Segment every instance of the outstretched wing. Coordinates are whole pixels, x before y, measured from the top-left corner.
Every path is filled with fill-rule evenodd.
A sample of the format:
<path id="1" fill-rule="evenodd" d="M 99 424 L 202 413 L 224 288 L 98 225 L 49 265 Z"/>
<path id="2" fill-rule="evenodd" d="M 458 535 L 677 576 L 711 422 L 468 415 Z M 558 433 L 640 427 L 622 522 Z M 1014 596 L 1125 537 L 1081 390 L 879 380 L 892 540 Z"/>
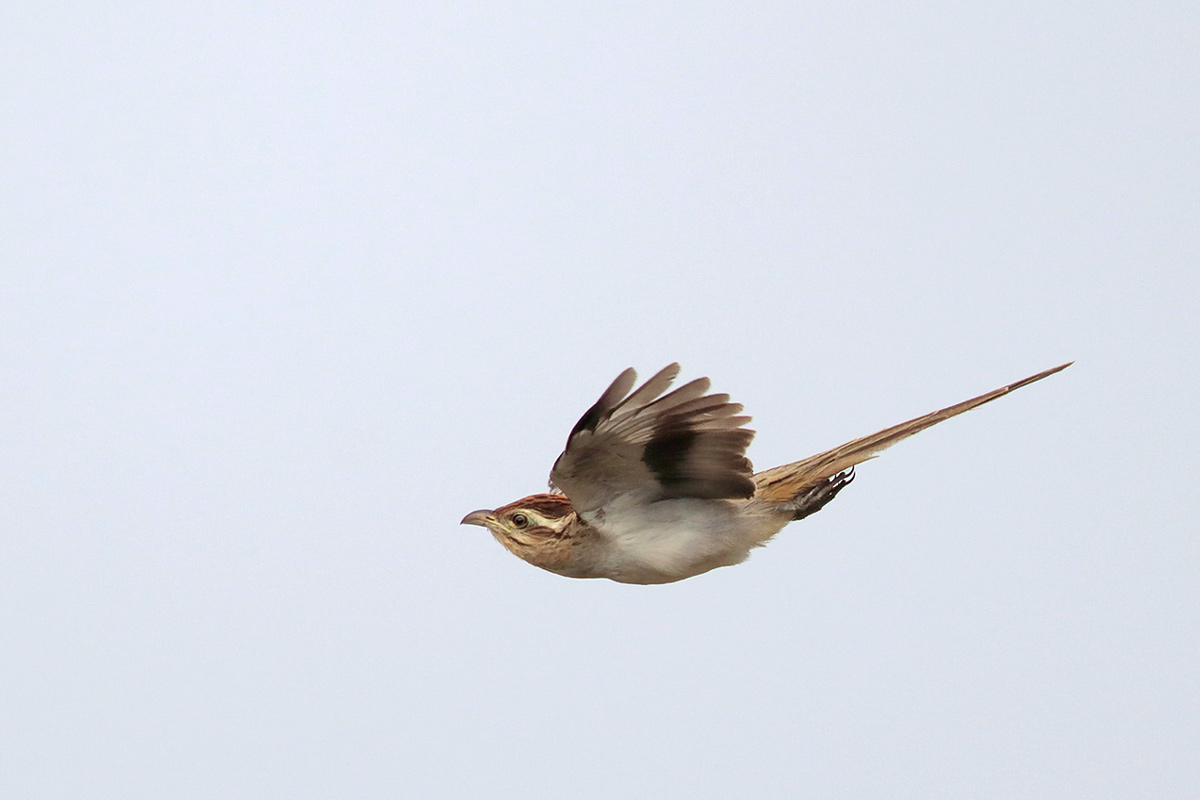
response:
<path id="1" fill-rule="evenodd" d="M 630 394 L 637 378 L 634 369 L 624 370 L 572 429 L 565 449 L 551 470 L 551 484 L 562 490 L 580 513 L 599 509 L 618 496 L 636 491 L 648 501 L 670 498 L 747 498 L 755 493 L 752 465 L 744 454 L 755 433 L 743 427 L 751 418 L 739 415 L 743 406 L 729 402 L 728 394 L 706 394 L 710 386 L 709 378 L 696 379 L 664 395 L 681 369 L 678 364 L 670 364 Z"/>

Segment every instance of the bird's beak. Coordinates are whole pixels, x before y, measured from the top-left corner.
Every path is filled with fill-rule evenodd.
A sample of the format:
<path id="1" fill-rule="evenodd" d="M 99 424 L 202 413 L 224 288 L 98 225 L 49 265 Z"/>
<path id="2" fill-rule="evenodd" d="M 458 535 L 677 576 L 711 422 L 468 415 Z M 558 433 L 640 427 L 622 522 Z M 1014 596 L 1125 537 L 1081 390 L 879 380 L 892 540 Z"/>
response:
<path id="1" fill-rule="evenodd" d="M 493 512 L 490 510 L 477 510 L 468 514 L 461 520 L 460 524 L 467 525 L 466 524 L 487 527 L 489 521 L 494 521 Z"/>

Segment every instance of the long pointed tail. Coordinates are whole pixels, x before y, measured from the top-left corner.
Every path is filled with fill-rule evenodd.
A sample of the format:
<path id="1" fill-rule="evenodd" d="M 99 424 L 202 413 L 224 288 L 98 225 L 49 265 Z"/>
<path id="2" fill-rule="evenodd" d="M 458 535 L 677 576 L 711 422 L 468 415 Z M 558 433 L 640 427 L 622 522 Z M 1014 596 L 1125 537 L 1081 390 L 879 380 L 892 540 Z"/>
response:
<path id="1" fill-rule="evenodd" d="M 1015 390 L 1065 369 L 1075 362 L 1069 362 L 974 398 L 899 424 L 802 460 L 770 469 L 754 475 L 757 498 L 782 503 L 794 502 L 798 495 L 856 465 L 874 457 L 880 452 L 896 443 L 936 424 L 999 398 Z"/>

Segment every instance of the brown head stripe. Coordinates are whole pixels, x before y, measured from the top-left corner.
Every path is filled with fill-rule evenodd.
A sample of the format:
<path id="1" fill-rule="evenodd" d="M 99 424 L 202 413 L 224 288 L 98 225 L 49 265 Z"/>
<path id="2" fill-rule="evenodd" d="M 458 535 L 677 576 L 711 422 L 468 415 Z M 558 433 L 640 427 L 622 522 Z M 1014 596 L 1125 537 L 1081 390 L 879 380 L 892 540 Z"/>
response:
<path id="1" fill-rule="evenodd" d="M 568 516 L 574 510 L 566 496 L 550 494 L 537 494 L 519 500 L 497 509 L 495 513 L 499 515 L 519 509 L 533 511 L 548 520 L 553 520 Z"/>

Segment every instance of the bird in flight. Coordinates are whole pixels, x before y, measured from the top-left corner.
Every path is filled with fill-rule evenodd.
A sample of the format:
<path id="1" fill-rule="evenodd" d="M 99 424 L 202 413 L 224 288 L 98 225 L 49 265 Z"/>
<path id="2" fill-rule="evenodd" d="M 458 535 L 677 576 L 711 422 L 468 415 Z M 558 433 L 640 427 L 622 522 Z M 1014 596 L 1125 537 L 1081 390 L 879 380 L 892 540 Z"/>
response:
<path id="1" fill-rule="evenodd" d="M 710 379 L 696 379 L 666 394 L 681 368 L 671 363 L 635 390 L 636 374 L 632 368 L 623 371 L 571 430 L 565 449 L 551 469 L 549 493 L 535 494 L 495 509 L 470 512 L 460 523 L 486 527 L 506 549 L 533 565 L 570 578 L 606 578 L 623 583 L 652 584 L 673 582 L 741 562 L 789 523 L 819 511 L 854 479 L 854 467 L 909 436 L 1067 368 L 1071 361 L 974 398 L 888 428 L 799 461 L 755 473 L 744 452 L 756 432 L 742 427 L 751 420 L 727 394 L 709 394 Z"/>

